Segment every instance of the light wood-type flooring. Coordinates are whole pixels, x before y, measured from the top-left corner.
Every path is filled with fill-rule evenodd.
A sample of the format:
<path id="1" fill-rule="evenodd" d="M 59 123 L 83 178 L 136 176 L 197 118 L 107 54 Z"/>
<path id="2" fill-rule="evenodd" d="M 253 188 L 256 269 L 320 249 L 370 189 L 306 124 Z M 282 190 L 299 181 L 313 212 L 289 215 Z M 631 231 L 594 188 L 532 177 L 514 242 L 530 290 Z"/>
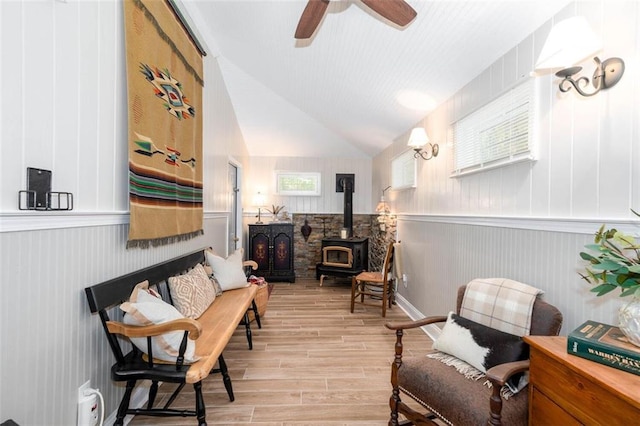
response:
<path id="1" fill-rule="evenodd" d="M 219 374 L 211 375 L 202 382 L 208 425 L 319 426 L 355 425 L 364 426 L 387 425 L 389 417 L 388 401 L 391 393 L 390 368 L 394 353 L 395 333 L 383 327 L 386 321 L 405 321 L 409 318 L 397 305 L 387 311 L 387 318 L 381 318 L 381 307 L 356 305 L 355 313 L 350 313 L 350 282 L 326 279 L 322 288 L 316 280 L 299 280 L 295 283 L 276 283 L 259 330 L 253 321 L 253 350 L 249 350 L 243 326 L 238 329 L 224 352 L 224 356 L 232 379 L 235 401 L 230 403 Z M 424 354 L 432 346 L 429 339 L 420 329 L 407 331 L 403 339 L 405 354 L 414 355 Z M 194 425 L 198 422 L 192 417 L 163 418 L 143 416 L 136 416 L 129 425 Z M 194 409 L 194 393 L 191 385 L 187 385 L 171 407 Z M 174 385 L 161 385 L 159 399 L 166 400 Z"/>

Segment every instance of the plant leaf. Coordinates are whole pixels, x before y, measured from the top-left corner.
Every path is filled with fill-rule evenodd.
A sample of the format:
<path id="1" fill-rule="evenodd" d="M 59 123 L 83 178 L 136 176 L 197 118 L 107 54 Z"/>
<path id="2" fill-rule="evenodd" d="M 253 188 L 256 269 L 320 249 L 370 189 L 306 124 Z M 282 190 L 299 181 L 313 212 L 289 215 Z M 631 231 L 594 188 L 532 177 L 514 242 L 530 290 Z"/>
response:
<path id="1" fill-rule="evenodd" d="M 620 287 L 625 288 L 629 288 L 637 286 L 640 286 L 640 281 L 639 283 L 637 279 L 631 278 L 630 278 L 626 275 L 622 277 L 626 278 L 622 281 L 619 281 L 619 283 Z"/>
<path id="2" fill-rule="evenodd" d="M 599 243 L 603 237 L 603 233 L 605 225 L 603 223 L 595 235 L 594 240 L 595 243 Z"/>
<path id="3" fill-rule="evenodd" d="M 590 291 L 593 292 L 597 293 L 597 296 L 601 296 L 610 292 L 617 288 L 617 286 L 609 284 L 601 284 L 591 289 Z"/>
<path id="4" fill-rule="evenodd" d="M 625 265 L 621 265 L 614 261 L 607 259 L 600 259 L 600 262 L 592 264 L 593 269 L 603 270 L 610 271 L 615 271 L 620 273 L 624 273 L 628 272 Z"/>
<path id="5" fill-rule="evenodd" d="M 584 246 L 587 249 L 596 252 L 608 251 L 608 249 L 600 244 L 588 244 Z"/>
<path id="6" fill-rule="evenodd" d="M 580 252 L 579 254 L 582 259 L 585 260 L 589 261 L 593 263 L 597 262 L 597 259 L 593 256 L 585 252 Z"/>
<path id="7" fill-rule="evenodd" d="M 626 289 L 621 292 L 620 297 L 624 297 L 632 295 L 634 295 L 640 290 L 640 286 L 636 287 L 634 287 Z"/>

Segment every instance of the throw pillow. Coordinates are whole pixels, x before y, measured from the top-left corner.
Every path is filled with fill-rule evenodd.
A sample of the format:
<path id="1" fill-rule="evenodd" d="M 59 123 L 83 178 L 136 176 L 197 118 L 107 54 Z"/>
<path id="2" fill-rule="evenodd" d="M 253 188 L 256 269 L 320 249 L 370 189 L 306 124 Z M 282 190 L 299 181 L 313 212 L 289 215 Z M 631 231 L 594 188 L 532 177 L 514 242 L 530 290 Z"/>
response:
<path id="1" fill-rule="evenodd" d="M 433 343 L 433 348 L 437 350 L 454 356 L 466 362 L 484 373 L 493 366 L 514 361 L 528 359 L 529 353 L 529 347 L 520 337 L 494 329 L 472 321 L 450 312 L 440 335 Z"/>
<path id="2" fill-rule="evenodd" d="M 204 251 L 208 264 L 212 267 L 214 276 L 220 285 L 223 291 L 245 287 L 251 284 L 247 282 L 247 280 L 243 266 L 243 249 L 239 249 L 225 259 L 208 250 Z"/>
<path id="3" fill-rule="evenodd" d="M 148 286 L 148 281 L 144 281 L 135 287 L 128 301 L 119 306 L 125 313 L 123 322 L 128 325 L 143 326 L 163 323 L 184 317 L 177 309 L 149 291 Z M 170 362 L 176 362 L 181 342 L 184 335 L 184 331 L 174 331 L 165 334 L 152 337 L 152 349 L 154 358 Z M 186 364 L 196 361 L 194 340 L 188 339 L 187 348 L 184 355 Z M 131 342 L 141 351 L 148 354 L 147 339 L 143 338 L 130 338 Z"/>
<path id="4" fill-rule="evenodd" d="M 198 319 L 205 310 L 209 307 L 216 297 L 215 290 L 208 277 L 203 266 L 198 263 L 194 268 L 185 274 L 169 278 L 168 282 L 173 303 L 176 309 L 183 315 L 188 318 Z"/>
<path id="5" fill-rule="evenodd" d="M 209 279 L 215 291 L 215 296 L 220 296 L 223 292 L 221 287 L 217 280 L 215 278 L 213 274 L 213 269 L 208 264 L 204 264 L 206 265 L 203 265 Z"/>

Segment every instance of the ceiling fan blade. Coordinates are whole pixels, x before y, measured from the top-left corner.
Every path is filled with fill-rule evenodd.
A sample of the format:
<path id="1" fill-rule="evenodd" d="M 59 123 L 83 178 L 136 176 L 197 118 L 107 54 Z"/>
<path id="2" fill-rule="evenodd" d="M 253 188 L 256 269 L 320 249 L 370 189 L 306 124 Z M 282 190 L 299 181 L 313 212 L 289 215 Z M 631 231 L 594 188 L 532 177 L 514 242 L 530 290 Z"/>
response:
<path id="1" fill-rule="evenodd" d="M 403 0 L 360 0 L 367 6 L 380 15 L 392 22 L 402 27 L 406 26 L 409 23 L 416 17 L 417 13 L 412 7 Z"/>
<path id="2" fill-rule="evenodd" d="M 302 14 L 295 32 L 295 39 L 307 39 L 312 36 L 323 17 L 328 6 L 330 0 L 309 0 Z"/>

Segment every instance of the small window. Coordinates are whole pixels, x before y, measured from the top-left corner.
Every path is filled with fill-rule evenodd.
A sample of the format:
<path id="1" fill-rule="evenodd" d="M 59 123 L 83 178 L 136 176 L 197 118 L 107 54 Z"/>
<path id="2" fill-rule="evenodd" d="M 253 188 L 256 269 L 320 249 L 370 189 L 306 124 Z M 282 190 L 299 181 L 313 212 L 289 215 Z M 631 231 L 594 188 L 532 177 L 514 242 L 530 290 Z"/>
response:
<path id="1" fill-rule="evenodd" d="M 454 143 L 455 161 L 453 176 L 458 176 L 525 160 L 534 160 L 532 145 L 533 141 L 532 131 L 534 119 L 534 79 L 529 79 L 524 83 L 514 87 L 491 102 L 453 124 L 451 129 Z"/>
<path id="2" fill-rule="evenodd" d="M 392 189 L 398 190 L 399 189 L 415 188 L 416 186 L 417 165 L 413 150 L 409 150 L 392 159 L 391 164 L 391 183 Z"/>
<path id="3" fill-rule="evenodd" d="M 312 172 L 296 172 L 276 171 L 276 192 L 278 195 L 297 196 L 317 196 L 321 195 L 321 174 Z"/>

